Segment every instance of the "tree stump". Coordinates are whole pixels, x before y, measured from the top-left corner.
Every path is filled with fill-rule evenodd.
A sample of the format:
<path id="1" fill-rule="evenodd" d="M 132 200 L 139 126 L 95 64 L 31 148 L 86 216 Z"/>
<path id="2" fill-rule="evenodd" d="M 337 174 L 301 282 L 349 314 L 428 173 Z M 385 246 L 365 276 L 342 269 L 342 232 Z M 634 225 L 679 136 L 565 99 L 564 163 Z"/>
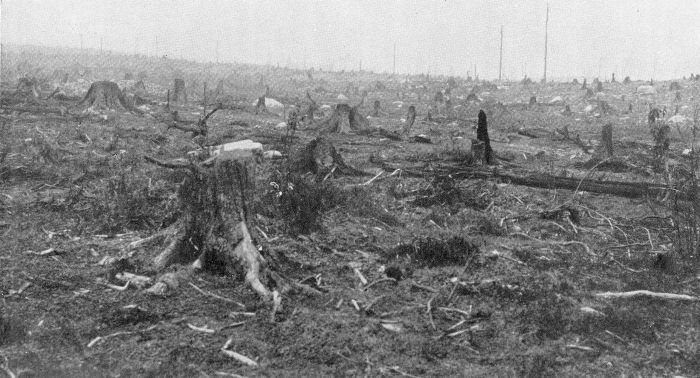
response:
<path id="1" fill-rule="evenodd" d="M 588 79 L 584 78 L 581 89 L 584 90 L 588 89 L 587 88 L 587 80 Z"/>
<path id="2" fill-rule="evenodd" d="M 305 173 L 310 172 L 316 175 L 317 178 L 322 178 L 330 172 L 334 170 L 342 174 L 350 176 L 365 176 L 368 174 L 356 169 L 346 164 L 341 156 L 330 141 L 322 137 L 318 137 L 296 152 L 289 162 L 289 172 L 300 173 Z"/>
<path id="3" fill-rule="evenodd" d="M 124 76 L 124 80 L 133 80 L 134 78 L 133 74 L 130 72 L 126 72 Z"/>
<path id="4" fill-rule="evenodd" d="M 488 164 L 492 164 L 492 149 L 490 145 L 490 141 L 488 133 L 487 117 L 485 112 L 481 109 L 478 114 L 477 129 L 477 140 L 484 143 L 484 153 L 483 151 L 484 161 Z"/>
<path id="5" fill-rule="evenodd" d="M 602 128 L 601 137 L 602 145 L 608 158 L 613 156 L 613 146 L 612 127 L 612 123 L 606 123 Z"/>
<path id="6" fill-rule="evenodd" d="M 358 109 L 359 105 L 354 107 L 347 104 L 337 104 L 330 117 L 321 123 L 320 127 L 323 132 L 330 133 L 349 133 L 355 130 L 359 130 L 369 126 L 369 122 L 364 115 L 361 114 Z"/>
<path id="7" fill-rule="evenodd" d="M 623 84 L 630 84 L 631 82 L 631 80 L 629 76 L 626 76 L 623 80 Z"/>
<path id="8" fill-rule="evenodd" d="M 224 80 L 220 79 L 217 84 L 216 88 L 213 94 L 213 99 L 215 100 L 219 99 L 224 96 L 225 92 L 224 87 Z"/>
<path id="9" fill-rule="evenodd" d="M 177 192 L 183 216 L 176 222 L 166 240 L 166 248 L 153 259 L 153 267 L 160 271 L 174 264 L 196 264 L 204 269 L 231 274 L 236 278 L 245 280 L 262 298 L 268 300 L 274 297 L 273 293 L 264 282 L 272 280 L 265 260 L 254 245 L 249 230 L 248 205 L 255 193 L 255 167 L 262 154 L 262 146 L 249 141 L 230 143 L 239 145 L 235 148 L 225 145 L 214 152 L 215 156 L 214 161 L 208 165 L 191 163 L 175 166 L 148 158 L 148 160 L 169 168 L 188 168 L 188 174 Z"/>
<path id="10" fill-rule="evenodd" d="M 444 96 L 442 92 L 443 91 L 437 91 L 435 94 L 433 101 L 437 103 L 442 103 L 444 100 Z"/>
<path id="11" fill-rule="evenodd" d="M 319 107 L 315 100 L 311 96 L 307 90 L 306 96 L 310 103 L 302 110 L 301 115 L 301 120 L 305 122 L 313 122 L 315 117 L 315 112 L 319 110 Z"/>
<path id="12" fill-rule="evenodd" d="M 36 78 L 30 77 L 32 78 L 23 77 L 18 80 L 17 90 L 16 88 L 16 93 L 23 96 L 31 96 L 34 98 L 38 98 L 39 96 L 38 86 L 38 82 Z"/>
<path id="13" fill-rule="evenodd" d="M 187 93 L 184 80 L 177 77 L 174 81 L 174 88 L 173 92 L 171 96 L 171 101 L 178 102 L 187 103 L 188 99 Z"/>
<path id="14" fill-rule="evenodd" d="M 93 82 L 84 98 L 78 103 L 78 106 L 85 106 L 89 108 L 104 108 L 116 110 L 123 109 L 130 109 L 124 95 L 116 83 L 109 81 Z"/>
<path id="15" fill-rule="evenodd" d="M 615 75 L 613 72 L 612 76 L 611 83 L 615 83 L 616 82 Z"/>
<path id="16" fill-rule="evenodd" d="M 267 112 L 266 103 L 266 96 L 264 95 L 258 98 L 255 108 L 255 114 L 257 115 L 260 113 L 265 113 Z"/>
<path id="17" fill-rule="evenodd" d="M 416 117 L 416 113 L 415 106 L 411 104 L 408 109 L 406 117 L 406 121 L 405 121 L 403 133 L 405 134 L 409 134 L 415 121 Z"/>
<path id="18" fill-rule="evenodd" d="M 535 97 L 534 95 L 530 97 L 528 105 L 530 107 L 537 105 L 536 95 Z"/>
<path id="19" fill-rule="evenodd" d="M 572 82 L 573 85 L 578 85 L 579 83 L 579 82 L 575 77 Z"/>
<path id="20" fill-rule="evenodd" d="M 669 91 L 678 91 L 682 89 L 679 83 L 674 81 L 674 82 L 671 83 L 669 87 Z"/>
<path id="21" fill-rule="evenodd" d="M 603 86 L 602 82 L 598 81 L 596 85 L 596 92 L 602 92 L 603 90 Z"/>
<path id="22" fill-rule="evenodd" d="M 380 100 L 375 100 L 373 104 L 373 110 L 371 114 L 372 117 L 379 117 L 381 111 L 381 107 Z"/>

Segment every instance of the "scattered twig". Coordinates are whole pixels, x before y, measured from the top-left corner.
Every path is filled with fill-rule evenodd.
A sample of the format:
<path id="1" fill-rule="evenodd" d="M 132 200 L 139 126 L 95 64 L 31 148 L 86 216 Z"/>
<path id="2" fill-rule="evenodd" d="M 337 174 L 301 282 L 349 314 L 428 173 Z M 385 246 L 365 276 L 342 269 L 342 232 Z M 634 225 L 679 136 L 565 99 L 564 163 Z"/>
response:
<path id="1" fill-rule="evenodd" d="M 411 286 L 433 293 L 437 293 L 437 290 L 430 287 L 418 284 L 418 283 L 413 282 L 412 281 Z"/>
<path id="2" fill-rule="evenodd" d="M 91 348 L 92 347 L 98 343 L 117 336 L 133 334 L 137 333 L 146 332 L 156 328 L 156 324 L 144 330 L 130 331 L 122 331 L 114 333 L 104 336 L 99 336 L 93 339 L 87 344 L 87 348 Z"/>
<path id="3" fill-rule="evenodd" d="M 202 294 L 205 295 L 210 296 L 212 297 L 226 302 L 235 304 L 240 307 L 245 307 L 245 305 L 241 303 L 231 299 L 227 298 L 221 296 L 208 291 L 202 289 L 198 287 L 193 283 L 188 283 L 196 290 Z"/>
<path id="4" fill-rule="evenodd" d="M 257 367 L 258 363 L 248 357 L 243 355 L 227 349 L 231 344 L 233 342 L 233 338 L 229 338 L 222 348 L 221 347 L 221 352 L 227 356 L 232 358 L 246 365 L 251 366 Z"/>
<path id="5" fill-rule="evenodd" d="M 187 323 L 188 328 L 189 328 L 195 331 L 200 332 L 212 334 L 216 333 L 216 330 L 209 328 L 205 326 L 203 327 L 199 327 L 189 323 Z"/>
<path id="6" fill-rule="evenodd" d="M 388 277 L 384 278 L 382 278 L 374 281 L 364 286 L 363 290 L 366 290 L 375 285 L 384 282 L 392 282 L 396 283 L 397 282 L 396 279 Z"/>
<path id="7" fill-rule="evenodd" d="M 431 307 L 433 300 L 439 295 L 437 294 L 433 296 L 432 296 L 428 302 L 427 305 L 426 314 L 428 315 L 429 321 L 433 330 L 436 330 L 436 327 L 433 319 L 432 312 L 432 307 Z"/>
<path id="8" fill-rule="evenodd" d="M 353 268 L 354 273 L 356 274 L 361 282 L 362 285 L 364 286 L 368 284 L 368 282 L 367 280 L 358 268 Z"/>
<path id="9" fill-rule="evenodd" d="M 438 309 L 445 312 L 455 312 L 459 313 L 468 317 L 471 317 L 471 309 L 470 307 L 470 311 L 467 311 L 455 308 L 447 307 L 439 307 Z"/>
<path id="10" fill-rule="evenodd" d="M 594 349 L 590 347 L 582 346 L 573 344 L 570 344 L 566 345 L 566 347 L 571 349 L 575 349 L 587 352 L 595 352 L 595 349 Z"/>

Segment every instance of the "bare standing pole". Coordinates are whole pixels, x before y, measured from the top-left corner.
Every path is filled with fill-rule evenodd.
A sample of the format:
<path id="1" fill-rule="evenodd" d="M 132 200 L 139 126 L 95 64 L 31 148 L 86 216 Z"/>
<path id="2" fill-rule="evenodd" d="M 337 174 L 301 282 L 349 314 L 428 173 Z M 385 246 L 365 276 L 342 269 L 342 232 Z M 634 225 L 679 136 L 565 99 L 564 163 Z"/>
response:
<path id="1" fill-rule="evenodd" d="M 216 58 L 216 62 L 218 65 L 219 61 L 219 40 L 217 40 L 216 43 L 216 48 L 215 52 Z"/>
<path id="2" fill-rule="evenodd" d="M 545 42 L 544 63 L 544 77 L 543 79 L 546 84 L 547 81 L 547 58 L 548 32 L 548 28 L 549 8 L 549 4 L 547 3 L 546 19 L 545 30 Z"/>
<path id="3" fill-rule="evenodd" d="M 393 58 L 393 74 L 397 73 L 396 72 L 396 42 L 394 43 Z"/>
<path id="4" fill-rule="evenodd" d="M 499 68 L 499 82 L 501 82 L 502 72 L 502 67 L 503 47 L 503 27 L 501 24 L 500 35 L 500 49 Z"/>

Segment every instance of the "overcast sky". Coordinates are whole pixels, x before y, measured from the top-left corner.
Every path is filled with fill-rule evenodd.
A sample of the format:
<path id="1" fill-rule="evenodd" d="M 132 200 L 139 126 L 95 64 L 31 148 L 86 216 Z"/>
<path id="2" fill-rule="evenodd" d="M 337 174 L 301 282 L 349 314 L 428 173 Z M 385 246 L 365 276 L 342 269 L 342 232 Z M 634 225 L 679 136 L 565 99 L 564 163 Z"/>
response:
<path id="1" fill-rule="evenodd" d="M 101 38 L 105 50 L 110 50 L 209 61 L 217 60 L 330 69 L 367 69 L 392 72 L 394 44 L 396 46 L 396 72 L 464 75 L 475 70 L 482 79 L 498 78 L 499 56 L 499 30 L 503 24 L 503 76 L 518 80 L 526 74 L 536 80 L 543 76 L 546 0 L 476 1 L 410 0 L 252 0 L 232 1 L 198 0 L 1 0 L 0 36 L 3 44 L 32 44 L 77 47 L 85 47 L 100 48 Z M 700 1 L 696 0 L 550 0 L 548 78 L 568 78 L 579 76 L 609 78 L 613 71 L 619 80 L 628 74 L 634 79 L 669 79 L 700 72 Z"/>

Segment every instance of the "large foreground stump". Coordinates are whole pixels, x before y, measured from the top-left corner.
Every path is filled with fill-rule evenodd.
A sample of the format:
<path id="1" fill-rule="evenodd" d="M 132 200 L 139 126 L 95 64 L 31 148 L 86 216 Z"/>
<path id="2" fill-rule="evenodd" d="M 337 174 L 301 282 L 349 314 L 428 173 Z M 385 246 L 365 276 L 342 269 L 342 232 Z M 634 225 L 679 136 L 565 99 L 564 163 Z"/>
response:
<path id="1" fill-rule="evenodd" d="M 201 164 L 191 164 L 175 165 L 159 162 L 151 158 L 149 160 L 163 166 L 174 168 L 187 168 L 188 173 L 178 192 L 182 216 L 176 223 L 166 243 L 167 247 L 152 261 L 156 270 L 162 270 L 173 264 L 195 264 L 209 270 L 231 274 L 238 278 L 243 279 L 264 299 L 272 299 L 274 292 L 264 283 L 272 279 L 265 260 L 253 243 L 248 224 L 248 206 L 255 192 L 255 166 L 262 153 L 262 146 L 249 140 L 223 145 L 211 152 L 215 156 Z"/>
<path id="2" fill-rule="evenodd" d="M 129 109 L 130 107 L 127 102 L 124 95 L 119 87 L 116 83 L 109 81 L 99 81 L 92 84 L 84 98 L 78 104 L 78 106 L 85 106 L 91 108 L 105 108 L 114 110 L 125 109 Z"/>

